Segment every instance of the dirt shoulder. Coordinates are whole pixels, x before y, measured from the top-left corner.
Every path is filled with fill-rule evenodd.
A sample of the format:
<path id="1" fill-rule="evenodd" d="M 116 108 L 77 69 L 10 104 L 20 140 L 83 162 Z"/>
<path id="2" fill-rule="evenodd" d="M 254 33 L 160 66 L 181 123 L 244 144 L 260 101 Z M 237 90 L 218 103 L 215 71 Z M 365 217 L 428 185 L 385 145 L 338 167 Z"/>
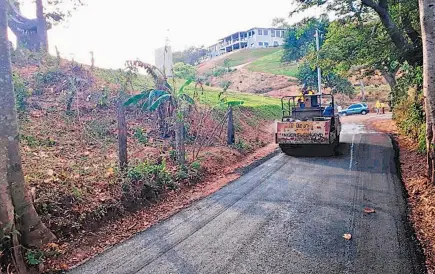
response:
<path id="1" fill-rule="evenodd" d="M 428 273 L 435 273 L 435 186 L 428 183 L 425 173 L 426 158 L 424 154 L 418 152 L 417 145 L 407 137 L 400 134 L 394 121 L 390 119 L 368 119 L 365 122 L 368 127 L 388 134 L 394 138 L 399 149 L 399 157 L 401 172 L 401 176 L 408 195 L 407 199 L 410 211 L 410 219 L 414 227 L 416 235 L 422 246 L 426 260 Z"/>

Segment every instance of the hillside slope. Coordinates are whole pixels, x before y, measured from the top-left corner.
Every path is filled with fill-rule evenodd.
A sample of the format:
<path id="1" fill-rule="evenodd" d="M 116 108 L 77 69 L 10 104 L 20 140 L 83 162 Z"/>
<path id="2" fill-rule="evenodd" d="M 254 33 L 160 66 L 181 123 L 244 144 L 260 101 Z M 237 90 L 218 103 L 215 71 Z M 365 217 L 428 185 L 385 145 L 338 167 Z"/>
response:
<path id="1" fill-rule="evenodd" d="M 292 95 L 296 94 L 299 88 L 298 81 L 295 77 L 297 70 L 297 64 L 285 65 L 281 64 L 281 57 L 283 52 L 281 48 L 267 48 L 265 49 L 245 49 L 234 52 L 211 59 L 198 66 L 198 73 L 205 79 L 205 83 L 210 86 L 222 88 L 228 86 L 229 90 L 237 92 L 257 93 L 275 97 L 280 97 L 286 95 Z M 228 65 L 233 68 L 228 69 L 223 67 L 224 60 L 228 60 Z"/>
<path id="2" fill-rule="evenodd" d="M 297 77 L 297 71 L 298 67 L 297 63 L 287 64 L 283 64 L 281 61 L 283 54 L 283 50 L 279 50 L 259 58 L 251 63 L 247 64 L 246 68 L 251 71 L 256 72 L 262 72 L 277 75 L 282 75 L 292 77 Z"/>
<path id="3" fill-rule="evenodd" d="M 203 74 L 210 70 L 214 67 L 223 67 L 225 62 L 228 58 L 228 64 L 230 67 L 234 67 L 246 64 L 254 61 L 258 59 L 280 50 L 279 48 L 261 48 L 257 49 L 244 49 L 231 52 L 214 58 L 206 61 L 198 65 L 198 73 Z"/>
<path id="4" fill-rule="evenodd" d="M 20 136 L 21 150 L 26 180 L 33 193 L 35 206 L 43 221 L 58 237 L 59 253 L 48 261 L 48 266 L 52 269 L 68 268 L 164 217 L 171 212 L 188 204 L 192 197 L 201 197 L 203 187 L 209 192 L 217 189 L 228 181 L 217 180 L 223 177 L 234 178 L 234 170 L 248 159 L 254 161 L 259 149 L 267 154 L 276 148 L 267 144 L 273 143 L 273 134 L 270 130 L 270 125 L 280 114 L 280 100 L 249 94 L 229 93 L 229 97 L 244 100 L 244 105 L 235 109 L 236 145 L 226 146 L 225 109 L 217 105 L 219 90 L 208 88 L 198 94 L 196 107 L 192 107 L 186 120 L 186 131 L 188 163 L 185 167 L 178 167 L 173 160 L 174 151 L 172 137 L 166 138 L 160 135 L 154 113 L 144 113 L 133 107 L 127 109 L 129 169 L 128 174 L 122 174 L 118 171 L 117 142 L 117 112 L 116 105 L 119 88 L 118 82 L 121 77 L 116 71 L 97 69 L 93 70 L 80 64 L 63 61 L 59 63 L 50 60 L 39 66 L 15 64 L 14 69 L 17 96 L 20 109 Z M 150 79 L 139 74 L 132 83 L 134 93 L 152 85 Z M 134 226 L 134 218 L 128 217 L 138 211 L 149 221 Z M 109 233 L 100 233 L 105 227 L 114 225 L 118 228 Z M 163 203 L 165 210 L 152 211 L 155 203 Z M 174 201 L 181 197 L 175 207 L 171 202 L 165 205 L 168 196 Z M 193 152 L 201 145 L 203 150 L 193 159 Z M 186 88 L 186 93 L 195 93 L 193 85 Z M 98 234 L 99 238 L 94 241 L 91 237 Z"/>

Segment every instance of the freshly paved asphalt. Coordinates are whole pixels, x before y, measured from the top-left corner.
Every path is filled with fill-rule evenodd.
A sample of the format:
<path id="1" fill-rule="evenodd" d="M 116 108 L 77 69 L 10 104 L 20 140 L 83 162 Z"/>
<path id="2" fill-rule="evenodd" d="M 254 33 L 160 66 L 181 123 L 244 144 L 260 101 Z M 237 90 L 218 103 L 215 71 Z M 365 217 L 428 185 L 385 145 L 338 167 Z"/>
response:
<path id="1" fill-rule="evenodd" d="M 406 207 L 401 184 L 398 178 L 395 162 L 395 154 L 391 140 L 387 135 L 365 131 L 361 126 L 349 124 L 343 126 L 341 142 L 342 155 L 330 158 L 295 158 L 279 154 L 214 194 L 196 203 L 165 221 L 156 225 L 76 268 L 72 273 L 233 273 L 424 273 L 406 216 Z M 374 208 L 377 213 L 367 214 L 362 211 L 366 207 Z M 345 232 L 353 236 L 349 242 L 342 237 Z"/>

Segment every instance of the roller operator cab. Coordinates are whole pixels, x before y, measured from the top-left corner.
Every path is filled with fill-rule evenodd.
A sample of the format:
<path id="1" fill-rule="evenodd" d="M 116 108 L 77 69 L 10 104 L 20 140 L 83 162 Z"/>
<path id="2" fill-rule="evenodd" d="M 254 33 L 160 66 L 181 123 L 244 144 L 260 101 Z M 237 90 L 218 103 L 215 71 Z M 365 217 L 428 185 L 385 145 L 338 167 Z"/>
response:
<path id="1" fill-rule="evenodd" d="M 336 154 L 338 148 L 341 128 L 341 124 L 338 112 L 335 107 L 333 95 L 328 94 L 311 94 L 300 96 L 286 96 L 281 99 L 282 109 L 282 120 L 276 122 L 275 140 L 285 154 L 293 156 L 332 156 Z"/>

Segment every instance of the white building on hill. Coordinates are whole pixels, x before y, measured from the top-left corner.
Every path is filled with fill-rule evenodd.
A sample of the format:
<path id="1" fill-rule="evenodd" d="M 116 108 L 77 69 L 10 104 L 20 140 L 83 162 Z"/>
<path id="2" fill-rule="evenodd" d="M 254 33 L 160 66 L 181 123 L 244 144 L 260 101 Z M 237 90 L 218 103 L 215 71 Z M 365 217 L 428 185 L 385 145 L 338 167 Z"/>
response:
<path id="1" fill-rule="evenodd" d="M 234 33 L 219 40 L 219 42 L 209 47 L 208 48 L 208 53 L 209 59 L 235 50 L 246 48 L 259 48 L 276 47 L 284 45 L 284 38 L 286 29 L 276 28 L 253 28 L 247 31 L 243 31 Z"/>

